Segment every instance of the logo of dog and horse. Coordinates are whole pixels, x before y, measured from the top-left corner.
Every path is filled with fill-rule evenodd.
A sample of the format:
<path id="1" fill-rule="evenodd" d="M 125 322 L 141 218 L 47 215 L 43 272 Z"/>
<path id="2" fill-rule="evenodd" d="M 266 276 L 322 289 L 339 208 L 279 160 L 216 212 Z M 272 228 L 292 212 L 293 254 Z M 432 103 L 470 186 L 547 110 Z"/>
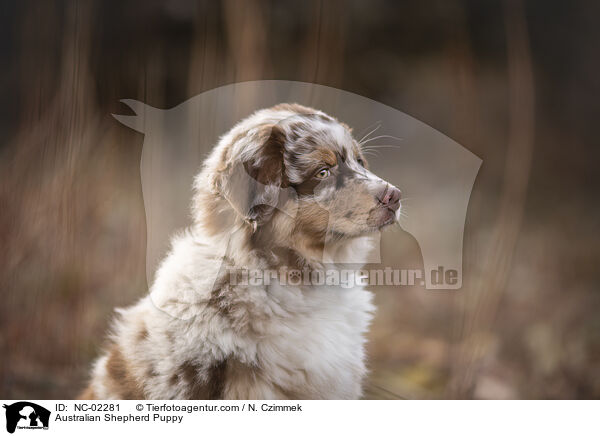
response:
<path id="1" fill-rule="evenodd" d="M 22 429 L 48 429 L 50 416 L 51 412 L 45 408 L 34 403 L 25 401 L 21 401 L 8 405 L 2 405 L 6 410 L 6 429 L 10 434 L 14 433 L 17 428 Z"/>

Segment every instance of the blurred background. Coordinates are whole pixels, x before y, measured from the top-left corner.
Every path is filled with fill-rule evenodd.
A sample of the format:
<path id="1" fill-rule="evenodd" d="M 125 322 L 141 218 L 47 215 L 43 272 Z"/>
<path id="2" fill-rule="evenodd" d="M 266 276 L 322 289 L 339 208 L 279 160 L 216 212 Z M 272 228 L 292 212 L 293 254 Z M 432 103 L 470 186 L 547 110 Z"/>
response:
<path id="1" fill-rule="evenodd" d="M 240 81 L 267 79 L 297 80 L 331 86 L 374 99 L 415 117 L 458 142 L 484 160 L 470 202 L 465 229 L 463 287 L 460 291 L 427 291 L 420 287 L 375 288 L 378 311 L 368 341 L 370 377 L 365 386 L 365 398 L 600 398 L 600 261 L 599 146 L 595 129 L 600 107 L 598 1 L 375 1 L 103 1 L 26 1 L 0 3 L 0 293 L 0 398 L 73 399 L 84 386 L 90 365 L 102 345 L 114 306 L 129 305 L 147 292 L 145 269 L 146 228 L 139 167 L 143 136 L 119 124 L 110 113 L 130 113 L 118 100 L 131 97 L 158 108 L 170 108 L 205 90 Z M 384 240 L 385 263 L 421 266 L 422 260 L 416 240 L 402 231 Z"/>

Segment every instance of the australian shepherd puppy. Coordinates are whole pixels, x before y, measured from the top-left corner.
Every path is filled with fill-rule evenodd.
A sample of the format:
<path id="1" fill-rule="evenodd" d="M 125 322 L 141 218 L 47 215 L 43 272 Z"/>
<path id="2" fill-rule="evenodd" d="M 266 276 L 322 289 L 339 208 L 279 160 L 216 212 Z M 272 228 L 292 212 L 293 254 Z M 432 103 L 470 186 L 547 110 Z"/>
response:
<path id="1" fill-rule="evenodd" d="M 173 239 L 172 248 L 158 270 L 150 294 L 131 307 L 121 310 L 106 350 L 94 365 L 91 382 L 81 399 L 358 399 L 361 395 L 361 386 L 365 373 L 365 335 L 374 310 L 371 293 L 358 285 L 348 288 L 331 281 L 313 280 L 317 273 L 340 271 L 344 258 L 367 254 L 369 238 L 382 228 L 398 221 L 401 191 L 371 173 L 360 147 L 347 126 L 323 112 L 294 104 L 283 104 L 259 111 L 239 123 L 221 138 L 195 179 L 195 194 L 192 207 L 194 223 L 189 230 Z M 269 278 L 252 276 L 256 271 L 275 271 Z"/>

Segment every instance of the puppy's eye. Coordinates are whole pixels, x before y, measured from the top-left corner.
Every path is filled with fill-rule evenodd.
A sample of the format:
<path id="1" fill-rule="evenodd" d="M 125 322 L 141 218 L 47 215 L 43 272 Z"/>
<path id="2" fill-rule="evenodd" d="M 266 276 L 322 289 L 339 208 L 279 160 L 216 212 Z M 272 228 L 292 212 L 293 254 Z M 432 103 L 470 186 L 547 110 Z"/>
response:
<path id="1" fill-rule="evenodd" d="M 357 158 L 357 162 L 362 166 L 365 167 L 365 163 L 363 159 L 361 158 Z"/>
<path id="2" fill-rule="evenodd" d="M 320 179 L 324 179 L 330 176 L 330 169 L 328 168 L 322 168 L 315 174 L 315 178 Z"/>

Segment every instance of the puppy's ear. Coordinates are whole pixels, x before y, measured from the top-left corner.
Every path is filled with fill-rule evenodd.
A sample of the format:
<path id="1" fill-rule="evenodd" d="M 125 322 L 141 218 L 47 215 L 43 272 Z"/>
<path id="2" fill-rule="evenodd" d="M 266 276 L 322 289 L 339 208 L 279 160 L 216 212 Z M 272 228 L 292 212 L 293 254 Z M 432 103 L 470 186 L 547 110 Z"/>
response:
<path id="1" fill-rule="evenodd" d="M 238 139 L 239 143 L 231 145 L 235 155 L 230 166 L 219 175 L 217 183 L 220 194 L 226 198 L 236 212 L 256 230 L 256 227 L 262 225 L 270 219 L 280 199 L 280 195 L 287 184 L 284 172 L 283 156 L 285 141 L 285 133 L 276 125 L 268 125 L 260 128 Z"/>

